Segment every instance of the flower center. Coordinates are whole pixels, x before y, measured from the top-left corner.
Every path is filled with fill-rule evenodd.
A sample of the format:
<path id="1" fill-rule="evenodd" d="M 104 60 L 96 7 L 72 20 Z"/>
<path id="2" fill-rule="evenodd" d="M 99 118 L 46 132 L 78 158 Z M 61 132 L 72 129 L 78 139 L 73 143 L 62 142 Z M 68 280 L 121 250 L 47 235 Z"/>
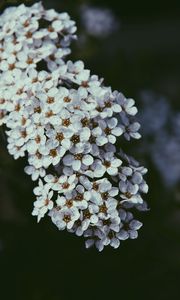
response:
<path id="1" fill-rule="evenodd" d="M 83 154 L 79 153 L 80 154 L 75 154 L 74 157 L 75 160 L 82 160 Z"/>
<path id="2" fill-rule="evenodd" d="M 24 138 L 28 137 L 27 136 L 27 134 L 26 130 L 25 130 L 21 132 L 21 136 Z"/>
<path id="3" fill-rule="evenodd" d="M 35 139 L 36 143 L 39 144 L 41 140 L 40 136 L 38 134 Z"/>
<path id="4" fill-rule="evenodd" d="M 26 124 L 27 119 L 23 117 L 22 118 L 21 122 L 22 126 Z"/>
<path id="5" fill-rule="evenodd" d="M 79 143 L 80 142 L 80 138 L 79 135 L 74 135 L 71 137 L 71 141 L 75 144 Z"/>
<path id="6" fill-rule="evenodd" d="M 34 113 L 41 113 L 41 107 L 39 106 L 34 108 Z"/>
<path id="7" fill-rule="evenodd" d="M 51 149 L 50 152 L 50 156 L 54 157 L 53 158 L 57 156 L 57 150 L 55 149 Z"/>
<path id="8" fill-rule="evenodd" d="M 69 215 L 64 215 L 63 220 L 65 223 L 69 223 L 71 220 L 71 216 Z"/>
<path id="9" fill-rule="evenodd" d="M 4 104 L 5 103 L 5 99 L 0 99 L 0 104 Z"/>
<path id="10" fill-rule="evenodd" d="M 69 118 L 67 119 L 63 119 L 62 121 L 62 125 L 68 127 L 71 123 L 70 119 Z"/>
<path id="11" fill-rule="evenodd" d="M 129 200 L 132 196 L 133 195 L 129 192 L 125 192 L 124 194 Z"/>
<path id="12" fill-rule="evenodd" d="M 71 98 L 67 97 L 64 97 L 63 101 L 67 103 L 71 102 Z"/>
<path id="13" fill-rule="evenodd" d="M 48 97 L 47 102 L 49 104 L 55 103 L 54 102 L 54 97 Z"/>
<path id="14" fill-rule="evenodd" d="M 36 155 L 38 159 L 41 159 L 42 157 L 42 155 L 38 150 L 35 155 Z"/>
<path id="15" fill-rule="evenodd" d="M 106 135 L 110 135 L 111 133 L 111 129 L 108 127 L 107 126 L 104 130 L 104 131 Z"/>
<path id="16" fill-rule="evenodd" d="M 68 200 L 66 201 L 66 205 L 69 209 L 70 208 L 73 206 L 73 200 Z"/>
<path id="17" fill-rule="evenodd" d="M 89 119 L 85 117 L 86 118 L 81 119 L 81 122 L 84 128 L 85 127 L 89 124 Z"/>
<path id="18" fill-rule="evenodd" d="M 105 162 L 103 163 L 106 168 L 109 168 L 111 166 L 111 162 L 107 161 L 103 161 Z"/>
<path id="19" fill-rule="evenodd" d="M 54 115 L 53 111 L 51 110 L 46 113 L 46 117 L 48 117 L 48 118 Z"/>
<path id="20" fill-rule="evenodd" d="M 64 189 L 68 189 L 70 186 L 71 185 L 67 182 L 66 182 L 62 184 L 62 188 Z"/>
<path id="21" fill-rule="evenodd" d="M 13 63 L 14 64 L 9 64 L 8 69 L 11 70 L 15 69 L 15 64 Z"/>
<path id="22" fill-rule="evenodd" d="M 84 219 L 87 219 L 85 218 L 90 219 L 91 215 L 93 215 L 89 212 L 88 208 L 87 210 L 84 210 L 83 213 Z"/>
<path id="23" fill-rule="evenodd" d="M 93 182 L 92 188 L 96 191 L 98 191 L 99 187 L 99 185 L 95 182 Z"/>
<path id="24" fill-rule="evenodd" d="M 64 138 L 64 134 L 62 133 L 57 133 L 56 138 L 60 143 Z"/>
<path id="25" fill-rule="evenodd" d="M 105 205 L 101 205 L 99 208 L 99 212 L 106 213 L 107 211 L 107 207 Z"/>
<path id="26" fill-rule="evenodd" d="M 105 107 L 109 108 L 112 107 L 112 103 L 110 101 L 106 101 L 108 102 L 105 102 Z"/>
<path id="27" fill-rule="evenodd" d="M 26 63 L 30 65 L 31 64 L 33 63 L 33 59 L 29 57 L 28 58 L 26 62 Z"/>
<path id="28" fill-rule="evenodd" d="M 80 201 L 82 201 L 84 197 L 83 198 L 83 194 L 78 193 L 75 197 L 75 200 Z"/>
<path id="29" fill-rule="evenodd" d="M 27 40 L 28 39 L 32 37 L 32 32 L 28 31 L 25 36 L 26 36 Z"/>
<path id="30" fill-rule="evenodd" d="M 108 192 L 103 192 L 105 193 L 101 193 L 101 195 L 102 199 L 107 200 L 109 195 Z"/>

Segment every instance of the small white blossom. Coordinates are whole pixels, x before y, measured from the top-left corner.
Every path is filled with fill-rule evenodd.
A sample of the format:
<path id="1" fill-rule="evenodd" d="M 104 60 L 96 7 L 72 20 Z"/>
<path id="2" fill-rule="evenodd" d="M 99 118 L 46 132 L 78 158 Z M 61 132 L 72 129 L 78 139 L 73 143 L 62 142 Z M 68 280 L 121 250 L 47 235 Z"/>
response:
<path id="1" fill-rule="evenodd" d="M 50 210 L 52 211 L 49 214 L 51 218 L 53 223 L 57 226 L 59 230 L 64 230 L 65 228 L 70 229 L 72 228 L 75 222 L 79 217 L 79 213 L 77 209 L 78 208 L 65 208 L 65 207 L 59 210 L 57 209 Z"/>
<path id="2" fill-rule="evenodd" d="M 34 203 L 34 208 L 31 215 L 39 217 L 38 218 L 38 223 L 43 216 L 47 213 L 47 211 L 52 209 L 53 207 L 53 202 L 51 199 L 53 195 L 53 191 L 49 189 L 50 187 L 48 184 L 44 185 L 43 186 L 42 181 L 39 181 L 39 186 L 34 189 L 34 194 L 39 196 L 37 198 L 37 199 Z"/>

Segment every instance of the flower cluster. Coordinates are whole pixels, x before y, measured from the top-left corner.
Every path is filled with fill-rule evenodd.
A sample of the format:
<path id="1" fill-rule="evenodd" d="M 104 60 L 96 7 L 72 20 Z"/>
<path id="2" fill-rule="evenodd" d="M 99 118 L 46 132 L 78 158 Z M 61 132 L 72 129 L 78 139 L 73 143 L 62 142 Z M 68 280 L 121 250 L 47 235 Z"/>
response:
<path id="1" fill-rule="evenodd" d="M 134 159 L 128 156 L 119 148 L 117 141 L 123 137 L 127 140 L 141 138 L 138 132 L 140 125 L 133 120 L 137 111 L 134 100 L 125 98 L 122 94 L 103 85 L 103 79 L 99 79 L 97 75 L 91 75 L 89 70 L 85 69 L 82 61 L 73 62 L 64 60 L 65 55 L 70 52 L 69 45 L 76 29 L 74 24 L 66 13 L 59 14 L 52 10 L 46 11 L 39 2 L 31 7 L 20 6 L 7 9 L 1 17 L 0 26 L 1 31 L 0 44 L 0 123 L 6 125 L 7 130 L 8 152 L 16 158 L 26 156 L 28 163 L 24 171 L 31 176 L 33 181 L 38 180 L 38 185 L 33 189 L 36 197 L 32 214 L 40 221 L 47 213 L 59 230 L 67 230 L 85 238 L 87 248 L 94 244 L 101 251 L 107 245 L 117 248 L 122 240 L 129 238 L 133 239 L 137 237 L 137 231 L 142 225 L 132 214 L 131 209 L 146 210 L 147 206 L 142 197 L 142 193 L 147 193 L 148 187 L 143 177 L 147 170 L 139 165 Z"/>
<path id="2" fill-rule="evenodd" d="M 1 54 L 0 59 L 0 72 L 5 72 L 9 70 L 17 70 L 15 69 L 25 70 L 28 68 L 36 68 L 38 62 L 46 61 L 50 70 L 54 67 L 54 64 L 61 64 L 61 60 L 70 52 L 69 46 L 72 39 L 76 37 L 74 34 L 76 30 L 75 22 L 70 19 L 68 13 L 57 13 L 52 9 L 46 11 L 39 2 L 31 7 L 27 7 L 23 4 L 18 7 L 11 7 L 5 10 L 0 19 L 0 52 Z"/>

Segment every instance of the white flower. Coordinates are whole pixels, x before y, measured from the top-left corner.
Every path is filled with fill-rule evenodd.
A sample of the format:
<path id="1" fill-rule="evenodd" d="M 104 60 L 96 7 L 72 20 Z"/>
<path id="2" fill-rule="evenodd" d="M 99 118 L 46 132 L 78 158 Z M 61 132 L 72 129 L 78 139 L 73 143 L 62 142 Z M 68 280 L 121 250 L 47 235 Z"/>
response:
<path id="1" fill-rule="evenodd" d="M 138 237 L 138 233 L 137 230 L 141 229 L 142 223 L 137 220 L 133 219 L 133 217 L 132 213 L 128 212 L 125 211 L 121 209 L 120 212 L 120 217 L 122 221 L 122 222 L 120 226 L 121 227 L 120 232 L 116 234 L 117 236 L 120 240 L 124 240 L 128 238 L 133 239 L 137 238 Z"/>
<path id="2" fill-rule="evenodd" d="M 64 230 L 65 228 L 70 229 L 72 228 L 75 222 L 79 217 L 79 213 L 77 209 L 77 208 L 74 207 L 70 208 L 64 207 L 63 208 L 59 210 L 56 208 L 52 210 L 51 210 L 49 214 L 51 218 L 53 223 L 57 226 L 59 230 Z"/>
<path id="3" fill-rule="evenodd" d="M 135 102 L 133 99 L 129 98 L 125 98 L 123 94 L 122 93 L 118 93 L 116 99 L 116 100 L 119 104 L 120 105 L 121 105 L 123 112 L 124 112 L 129 115 L 132 116 L 134 116 L 137 112 L 137 108 L 134 106 Z"/>
<path id="4" fill-rule="evenodd" d="M 68 166 L 72 166 L 72 169 L 75 171 L 79 171 L 81 168 L 81 164 L 85 164 L 83 165 L 88 166 L 92 165 L 93 161 L 93 157 L 92 156 L 88 154 L 84 155 L 80 153 L 79 153 L 72 155 L 73 154 L 69 154 L 65 156 L 64 155 L 63 161 L 64 165 Z"/>
<path id="5" fill-rule="evenodd" d="M 121 116 L 121 117 L 123 124 L 122 126 L 121 124 L 122 131 L 124 132 L 124 136 L 129 142 L 130 138 L 139 139 L 141 136 L 139 132 L 138 134 L 139 127 L 140 129 L 140 124 L 138 122 L 130 123 L 129 119 L 125 116 Z"/>
<path id="6" fill-rule="evenodd" d="M 107 153 L 102 153 L 102 161 L 103 161 L 102 163 L 106 171 L 109 175 L 114 176 L 118 174 L 118 169 L 119 167 L 122 163 L 123 162 L 119 159 L 115 157 L 113 152 L 105 152 Z"/>
<path id="7" fill-rule="evenodd" d="M 121 195 L 120 195 L 123 200 L 122 199 L 122 204 L 124 201 L 128 201 L 134 203 L 143 203 L 143 201 L 139 193 L 138 194 L 139 188 L 138 184 L 134 184 L 129 181 L 123 182 L 125 181 L 120 181 L 119 186 L 119 188 L 122 193 Z"/>
<path id="8" fill-rule="evenodd" d="M 42 181 L 40 181 L 39 184 L 39 186 L 34 189 L 34 193 L 39 196 L 37 198 L 37 199 L 34 203 L 34 208 L 32 214 L 33 216 L 37 216 L 38 218 L 38 223 L 43 216 L 47 213 L 47 211 L 52 209 L 54 204 L 52 200 L 51 199 L 53 196 L 53 191 L 48 189 L 50 188 L 48 184 L 47 184 L 43 186 Z"/>
<path id="9" fill-rule="evenodd" d="M 97 145 L 101 146 L 109 142 L 110 143 L 114 144 L 116 141 L 116 136 L 120 136 L 123 132 L 122 128 L 117 126 L 118 124 L 118 120 L 115 118 L 110 118 L 112 119 L 108 119 L 107 122 L 101 120 L 98 122 L 103 132 L 103 137 L 99 136 L 98 136 L 96 140 L 97 144 Z"/>
<path id="10" fill-rule="evenodd" d="M 41 168 L 38 168 L 40 169 L 33 167 L 35 166 L 26 166 L 24 170 L 25 170 L 25 172 L 29 175 L 31 175 L 32 180 L 35 181 L 40 177 L 44 177 L 46 173 L 45 169 Z"/>
<path id="11" fill-rule="evenodd" d="M 98 216 L 99 220 L 98 225 L 99 227 L 104 228 L 104 226 L 109 227 L 109 226 L 116 231 L 118 231 L 119 227 L 118 225 L 120 222 L 120 220 L 118 216 L 117 207 L 117 200 L 111 198 L 106 201 L 101 205 L 99 207 L 99 211 Z M 114 220 L 114 225 L 110 226 L 111 222 L 111 220 Z"/>
<path id="12" fill-rule="evenodd" d="M 120 168 L 119 177 L 122 181 L 126 181 L 128 176 L 131 176 L 133 172 L 133 171 L 129 166 L 127 167 L 122 167 Z"/>
<path id="13" fill-rule="evenodd" d="M 48 137 L 52 142 L 52 143 L 56 143 L 57 146 L 61 145 L 62 149 L 63 147 L 65 151 L 70 149 L 71 145 L 71 138 L 73 135 L 73 131 L 67 128 L 65 128 L 58 126 L 54 126 L 54 129 L 48 129 L 46 133 L 46 134 Z"/>
<path id="14" fill-rule="evenodd" d="M 35 154 L 41 147 L 45 146 L 46 142 L 46 136 L 44 130 L 44 128 L 42 127 L 38 127 L 34 132 L 33 130 L 33 134 L 31 138 L 28 142 L 26 146 L 27 148 L 28 153 L 31 154 Z"/>
<path id="15" fill-rule="evenodd" d="M 13 155 L 14 159 L 17 159 L 26 155 L 25 154 L 26 149 L 25 145 L 24 145 L 20 147 L 11 142 L 10 138 L 8 142 L 10 143 L 7 146 L 7 148 L 10 154 Z"/>
<path id="16" fill-rule="evenodd" d="M 34 126 L 30 124 L 29 126 L 25 128 L 26 129 L 17 126 L 17 128 L 12 129 L 6 132 L 9 137 L 9 141 L 13 141 L 16 146 L 20 147 L 27 143 L 32 136 L 33 134 Z"/>
<path id="17" fill-rule="evenodd" d="M 60 176 L 56 181 L 52 188 L 54 188 L 52 189 L 59 192 L 57 193 L 65 193 L 73 190 L 75 187 L 78 181 L 78 180 L 75 174 L 68 176 L 64 175 Z"/>
<path id="18" fill-rule="evenodd" d="M 83 186 L 77 184 L 76 189 L 72 190 L 73 191 L 66 192 L 65 196 L 58 196 L 56 202 L 60 207 L 62 206 L 73 207 L 73 206 L 77 208 L 82 210 L 87 209 L 90 198 L 91 197 L 90 192 L 86 191 L 85 190 Z"/>

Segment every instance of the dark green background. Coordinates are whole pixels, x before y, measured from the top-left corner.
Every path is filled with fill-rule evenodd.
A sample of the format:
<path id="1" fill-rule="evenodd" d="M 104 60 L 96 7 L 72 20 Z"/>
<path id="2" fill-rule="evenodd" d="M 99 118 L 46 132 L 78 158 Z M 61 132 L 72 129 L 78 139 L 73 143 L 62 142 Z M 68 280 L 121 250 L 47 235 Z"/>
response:
<path id="1" fill-rule="evenodd" d="M 0 299 L 37 300 L 106 299 L 132 299 L 143 300 L 147 299 L 170 300 L 179 299 L 180 269 L 180 184 L 168 190 L 150 158 L 139 155 L 139 159 L 149 170 L 147 178 L 150 190 L 146 198 L 151 209 L 148 213 L 141 213 L 140 218 L 144 224 L 137 240 L 124 242 L 119 249 L 115 250 L 107 248 L 100 254 L 95 249 L 85 250 L 83 240 L 68 233 L 58 231 L 48 218 L 37 224 L 35 218 L 31 216 L 33 197 L 31 180 L 24 174 L 23 169 L 25 164 L 23 160 L 15 161 L 7 154 L 5 137 L 1 132 L 0 141 L 0 239 L 2 243 L 0 254 Z M 74 43 L 71 58 L 84 60 L 86 65 L 92 72 L 105 78 L 106 84 L 121 91 L 127 96 L 135 98 L 138 107 L 138 94 L 143 89 L 149 89 L 166 96 L 175 112 L 180 110 L 180 87 L 179 82 L 180 76 L 180 12 L 178 4 L 170 0 L 167 4 L 163 1 L 109 1 L 88 1 L 92 4 L 110 8 L 121 22 L 120 30 L 105 39 L 99 39 L 88 37 L 85 45 L 81 47 Z M 43 0 L 45 7 L 54 8 L 60 11 L 68 11 L 77 22 L 79 27 L 78 32 L 84 32 L 79 17 L 79 6 L 87 1 Z M 132 150 L 131 142 L 127 148 L 128 153 L 135 155 Z M 135 144 L 141 148 L 141 140 Z M 5 7 L 2 2 L 1 10 Z"/>

